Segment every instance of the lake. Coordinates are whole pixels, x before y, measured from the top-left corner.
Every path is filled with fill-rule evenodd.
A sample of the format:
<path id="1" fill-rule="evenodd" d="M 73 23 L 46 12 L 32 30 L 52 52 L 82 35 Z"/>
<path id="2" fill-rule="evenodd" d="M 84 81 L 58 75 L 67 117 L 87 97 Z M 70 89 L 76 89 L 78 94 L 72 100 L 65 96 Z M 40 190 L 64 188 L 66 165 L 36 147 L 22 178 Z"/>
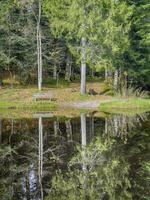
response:
<path id="1" fill-rule="evenodd" d="M 96 112 L 90 113 L 83 113 L 79 116 L 66 117 L 62 116 L 54 116 L 50 114 L 43 114 L 37 113 L 31 118 L 0 118 L 0 200 L 133 200 L 150 200 L 150 113 L 146 113 L 137 115 L 107 114 L 101 116 Z"/>

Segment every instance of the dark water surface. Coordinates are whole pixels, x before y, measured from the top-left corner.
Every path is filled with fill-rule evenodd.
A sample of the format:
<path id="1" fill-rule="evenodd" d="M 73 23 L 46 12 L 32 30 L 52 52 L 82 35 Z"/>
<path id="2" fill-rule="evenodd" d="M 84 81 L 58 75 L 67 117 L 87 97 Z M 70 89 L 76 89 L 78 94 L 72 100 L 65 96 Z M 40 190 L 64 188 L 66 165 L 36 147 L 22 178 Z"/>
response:
<path id="1" fill-rule="evenodd" d="M 39 115 L 38 117 L 31 119 L 4 119 L 0 118 L 0 200 L 93 200 L 150 200 L 150 113 L 134 116 L 116 115 L 109 115 L 105 118 L 97 117 L 93 114 L 83 114 L 79 117 L 74 118 L 56 117 L 47 118 Z"/>

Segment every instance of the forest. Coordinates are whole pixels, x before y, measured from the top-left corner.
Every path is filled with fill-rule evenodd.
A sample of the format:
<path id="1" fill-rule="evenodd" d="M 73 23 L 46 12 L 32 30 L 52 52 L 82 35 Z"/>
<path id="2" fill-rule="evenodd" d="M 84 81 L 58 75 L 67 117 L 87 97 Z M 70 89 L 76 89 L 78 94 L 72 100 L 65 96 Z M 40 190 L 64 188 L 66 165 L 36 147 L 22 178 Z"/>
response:
<path id="1" fill-rule="evenodd" d="M 62 80 L 70 82 L 81 79 L 81 93 L 84 94 L 86 86 L 85 85 L 86 78 L 91 79 L 101 78 L 112 85 L 116 90 L 126 85 L 130 85 L 148 90 L 150 87 L 150 70 L 149 66 L 150 62 L 150 23 L 150 5 L 148 0 L 138 1 L 140 0 L 94 0 L 90 1 L 54 0 L 1 0 L 0 5 L 0 81 L 1 88 L 5 83 L 5 79 L 8 79 L 12 88 L 15 79 L 20 85 L 37 84 L 40 91 L 43 84 Z"/>
<path id="2" fill-rule="evenodd" d="M 150 94 L 150 0 L 0 0 L 0 200 L 137 200 L 150 200 Z"/>

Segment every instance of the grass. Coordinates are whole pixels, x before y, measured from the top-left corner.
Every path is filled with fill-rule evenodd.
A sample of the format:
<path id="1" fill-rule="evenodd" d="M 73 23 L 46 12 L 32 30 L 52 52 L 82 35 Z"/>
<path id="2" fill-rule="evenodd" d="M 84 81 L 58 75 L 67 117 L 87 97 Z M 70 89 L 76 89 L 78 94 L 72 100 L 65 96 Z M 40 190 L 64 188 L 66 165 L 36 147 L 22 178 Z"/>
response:
<path id="1" fill-rule="evenodd" d="M 26 113 L 36 112 L 61 110 L 57 108 L 65 103 L 90 101 L 99 100 L 99 102 L 105 102 L 100 104 L 100 111 L 105 112 L 113 113 L 122 112 L 134 112 L 138 110 L 150 110 L 150 99 L 144 99 L 136 97 L 136 98 L 133 97 L 128 99 L 119 97 L 120 100 L 116 100 L 117 97 L 113 97 L 105 94 L 107 87 L 105 83 L 101 82 L 96 82 L 92 81 L 87 83 L 87 92 L 91 88 L 95 90 L 99 95 L 92 96 L 88 94 L 84 96 L 80 95 L 80 83 L 71 83 L 66 87 L 62 87 L 62 86 L 55 88 L 53 86 L 49 87 L 44 86 L 41 93 L 52 93 L 53 97 L 58 100 L 55 102 L 49 102 L 45 101 L 35 102 L 33 99 L 33 95 L 39 92 L 35 85 L 25 86 L 21 86 L 19 85 L 12 89 L 7 87 L 0 90 L 0 112 L 7 112 L 3 110 L 8 110 L 7 113 L 15 111 L 22 113 L 26 111 Z M 72 109 L 73 110 L 68 112 L 71 114 L 76 111 Z M 62 110 L 59 112 L 62 113 Z"/>
<path id="2" fill-rule="evenodd" d="M 141 112 L 139 111 L 143 112 L 148 111 L 150 110 L 150 99 L 134 98 L 130 98 L 128 99 L 124 99 L 116 101 L 109 102 L 100 104 L 100 111 L 102 111 L 114 113 L 114 112 L 117 113 L 123 112 L 124 113 L 130 113 Z"/>
<path id="3" fill-rule="evenodd" d="M 49 110 L 53 110 L 57 108 L 57 105 L 55 103 L 49 102 L 51 103 L 45 102 L 0 102 L 0 108 L 3 109 L 9 109 L 14 110 L 14 109 L 18 110 L 18 109 L 22 110 L 27 109 L 31 111 L 36 111 L 45 110 L 43 111 Z"/>
<path id="4" fill-rule="evenodd" d="M 35 107 L 40 106 L 44 107 L 43 106 L 44 102 L 41 106 L 41 104 L 35 104 L 35 102 L 33 102 L 33 95 L 37 93 L 39 93 L 36 86 L 34 85 L 25 87 L 17 86 L 16 87 L 11 89 L 12 88 L 4 87 L 4 88 L 0 90 L 0 108 L 3 107 L 13 107 L 13 106 L 17 107 L 21 107 L 21 103 L 23 107 L 30 107 L 30 104 Z M 62 86 L 55 88 L 52 86 L 47 87 L 43 87 L 41 93 L 52 93 L 53 97 L 57 99 L 56 105 L 57 104 L 59 104 L 69 102 L 82 101 L 100 99 L 106 99 L 111 98 L 111 97 L 103 95 L 92 96 L 88 95 L 88 94 L 84 96 L 80 95 L 80 84 L 78 83 L 71 83 L 67 88 Z M 87 90 L 88 92 L 89 88 L 93 88 L 99 93 L 103 92 L 105 86 L 103 83 L 95 82 L 89 83 L 87 83 Z M 45 104 L 47 104 L 46 101 Z"/>

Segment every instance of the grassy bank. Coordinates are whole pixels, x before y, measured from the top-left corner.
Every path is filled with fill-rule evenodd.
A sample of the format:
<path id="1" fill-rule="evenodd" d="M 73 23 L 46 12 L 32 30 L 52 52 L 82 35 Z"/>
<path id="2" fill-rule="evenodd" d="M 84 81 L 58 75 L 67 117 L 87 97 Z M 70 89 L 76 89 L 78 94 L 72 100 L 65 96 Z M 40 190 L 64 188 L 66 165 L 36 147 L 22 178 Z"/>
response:
<path id="1" fill-rule="evenodd" d="M 60 105 L 64 103 L 73 102 L 93 100 L 99 99 L 100 101 L 103 100 L 110 98 L 112 98 L 104 95 L 89 96 L 91 95 L 80 96 L 80 83 L 72 83 L 66 88 L 65 88 L 60 85 L 60 87 L 54 88 L 53 86 L 49 87 L 44 86 L 41 92 L 37 91 L 37 86 L 31 85 L 29 87 L 17 86 L 16 87 L 11 89 L 11 88 L 6 87 L 0 90 L 0 109 L 28 109 L 34 109 L 32 110 L 41 109 L 55 109 L 57 105 Z M 35 102 L 33 98 L 33 96 L 38 93 L 50 93 L 56 99 L 55 103 L 45 101 L 43 102 Z M 89 88 L 93 88 L 99 93 L 103 92 L 106 86 L 102 83 L 97 82 L 91 83 L 92 82 L 88 83 L 87 84 L 87 90 L 89 90 Z"/>
<path id="2" fill-rule="evenodd" d="M 53 110 L 57 108 L 57 104 L 51 102 L 47 103 L 49 102 L 0 102 L 0 109 L 4 109 L 17 110 L 22 110 L 37 111 L 42 111 L 42 110 L 44 111 L 49 110 L 47 111 L 52 110 Z"/>
<path id="3" fill-rule="evenodd" d="M 91 88 L 95 90 L 99 95 L 89 95 L 81 96 L 79 90 L 80 92 L 80 83 L 74 83 L 70 84 L 67 88 L 58 87 L 58 88 L 47 87 L 43 87 L 42 91 L 40 93 L 45 93 L 52 94 L 52 95 L 56 100 L 55 102 L 45 101 L 40 101 L 36 102 L 33 97 L 36 94 L 40 92 L 38 91 L 36 86 L 32 86 L 26 87 L 19 86 L 15 88 L 11 89 L 6 87 L 0 90 L 0 110 L 17 110 L 30 112 L 47 111 L 53 111 L 60 107 L 63 108 L 64 104 L 67 105 L 76 103 L 77 104 L 81 102 L 85 102 L 91 104 L 95 102 L 93 101 L 99 102 L 100 106 L 100 111 L 111 112 L 115 112 L 119 111 L 125 112 L 132 111 L 140 109 L 145 110 L 150 110 L 150 100 L 140 98 L 120 99 L 120 97 L 114 97 L 106 95 L 106 92 L 104 95 L 104 91 L 106 91 L 106 86 L 104 83 L 94 82 L 88 82 L 87 85 L 87 91 Z"/>
<path id="4" fill-rule="evenodd" d="M 114 113 L 120 112 L 118 113 L 122 112 L 126 112 L 128 113 L 142 110 L 143 111 L 149 111 L 150 109 L 150 99 L 133 98 L 129 99 L 124 99 L 116 101 L 109 102 L 103 103 L 101 103 L 99 109 L 101 110 L 99 111 L 112 112 L 116 112 Z"/>

